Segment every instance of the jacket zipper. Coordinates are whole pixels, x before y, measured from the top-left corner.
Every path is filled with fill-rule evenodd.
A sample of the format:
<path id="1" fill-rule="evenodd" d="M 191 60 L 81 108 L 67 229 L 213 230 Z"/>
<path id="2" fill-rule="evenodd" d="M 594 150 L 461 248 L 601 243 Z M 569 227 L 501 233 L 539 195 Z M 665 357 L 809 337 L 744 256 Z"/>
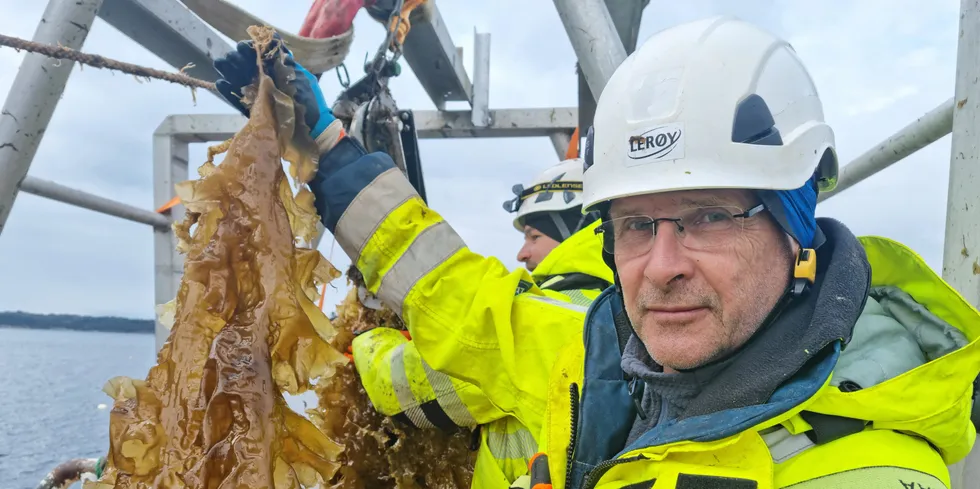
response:
<path id="1" fill-rule="evenodd" d="M 579 395 L 577 383 L 572 382 L 570 386 L 571 416 L 570 414 L 571 424 L 570 439 L 566 455 L 566 473 L 565 488 L 571 488 L 569 484 L 570 480 L 573 463 L 574 449 L 577 436 L 577 424 L 579 413 Z"/>
<path id="2" fill-rule="evenodd" d="M 581 489 L 593 489 L 600 479 L 608 470 L 617 465 L 646 459 L 648 457 L 641 455 L 633 456 L 633 457 L 609 460 L 602 462 L 594 467 L 593 469 L 586 474 L 584 483 Z"/>
<path id="3" fill-rule="evenodd" d="M 577 437 L 577 428 L 579 413 L 579 395 L 577 383 L 570 383 L 571 417 L 571 425 L 570 440 L 567 450 L 567 455 L 565 488 L 568 489 L 572 487 L 571 482 L 571 476 L 574 457 L 574 450 Z M 596 466 L 586 474 L 583 486 L 579 489 L 593 489 L 602 475 L 615 465 L 646 459 L 644 455 L 638 455 L 633 457 L 609 460 L 602 462 Z"/>

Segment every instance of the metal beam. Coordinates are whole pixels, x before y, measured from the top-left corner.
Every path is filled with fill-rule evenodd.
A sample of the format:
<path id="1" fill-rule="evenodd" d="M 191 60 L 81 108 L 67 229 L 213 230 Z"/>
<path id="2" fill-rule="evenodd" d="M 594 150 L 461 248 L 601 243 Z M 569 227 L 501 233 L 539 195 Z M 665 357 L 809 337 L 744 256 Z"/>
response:
<path id="1" fill-rule="evenodd" d="M 950 162 L 942 277 L 975 307 L 980 307 L 980 216 L 980 147 L 977 142 L 980 136 L 980 65 L 977 61 L 980 57 L 980 0 L 961 0 L 954 100 L 952 116 L 951 160 Z M 980 489 L 980 452 L 975 445 L 970 455 L 950 468 L 951 484 L 954 489 Z"/>
<path id="2" fill-rule="evenodd" d="M 555 5 L 577 57 L 583 73 L 588 83 L 594 98 L 598 100 L 605 85 L 616 69 L 626 58 L 626 52 L 609 12 L 602 0 L 554 0 Z"/>
<path id="3" fill-rule="evenodd" d="M 49 58 L 40 54 L 28 53 L 24 57 L 23 61 L 10 89 L 0 115 L 0 235 L 10 213 L 22 181 L 27 175 L 30 166 L 70 76 L 74 62 Z M 32 39 L 38 43 L 63 46 L 77 50 L 81 48 L 90 30 L 102 0 L 50 0 Z"/>
<path id="4" fill-rule="evenodd" d="M 952 98 L 911 123 L 841 168 L 837 186 L 833 191 L 820 194 L 818 202 L 822 202 L 842 192 L 897 162 L 940 139 L 951 132 L 953 123 L 953 100 Z"/>
<path id="5" fill-rule="evenodd" d="M 487 127 L 491 122 L 489 112 L 490 55 L 490 45 L 491 37 L 489 33 L 479 33 L 474 30 L 474 72 L 472 114 L 472 123 L 479 127 Z"/>
<path id="6" fill-rule="evenodd" d="M 49 181 L 27 176 L 21 184 L 21 190 L 27 193 L 80 207 L 135 222 L 145 224 L 159 228 L 169 229 L 171 221 L 163 215 L 119 202 L 94 195 Z"/>
<path id="7" fill-rule="evenodd" d="M 627 55 L 634 51 L 637 42 L 643 11 L 648 4 L 649 0 L 628 1 L 616 0 L 603 0 L 606 6 L 626 51 Z M 584 134 L 592 123 L 596 106 L 596 100 L 592 95 L 587 82 L 577 63 L 576 70 L 578 77 L 578 89 L 579 125 L 580 131 Z"/>
<path id="8" fill-rule="evenodd" d="M 463 63 L 462 51 L 455 46 L 438 8 L 433 2 L 429 2 L 425 7 L 414 10 L 411 19 L 411 28 L 403 44 L 404 57 L 422 86 L 438 109 L 443 110 L 447 101 L 465 101 L 472 104 L 473 97 L 471 84 Z"/>
<path id="9" fill-rule="evenodd" d="M 195 66 L 184 71 L 193 77 L 213 82 L 219 77 L 212 64 L 214 59 L 223 55 L 233 49 L 220 35 L 177 0 L 103 0 L 102 7 L 98 12 L 99 17 L 127 36 L 132 39 L 175 68 L 180 69 L 192 62 Z"/>
<path id="10" fill-rule="evenodd" d="M 188 179 L 189 142 L 174 132 L 173 116 L 165 119 L 154 133 L 153 138 L 154 205 L 158 208 L 171 200 L 175 195 L 174 184 Z M 154 263 L 155 305 L 162 305 L 174 299 L 179 288 L 184 266 L 184 256 L 177 251 L 177 240 L 172 228 L 154 228 Z M 158 319 L 155 324 L 156 346 L 158 352 L 169 336 L 170 330 Z M 168 219 L 174 222 L 184 221 L 185 209 L 184 205 L 175 205 L 169 212 Z M 245 119 L 239 116 L 242 125 Z"/>
<path id="11" fill-rule="evenodd" d="M 962 0 L 961 8 L 955 92 L 955 109 L 952 114 L 952 133 L 947 216 L 946 244 L 944 256 L 944 278 L 960 292 L 974 307 L 980 307 L 980 278 L 974 266 L 980 255 L 980 173 L 980 119 L 980 64 L 976 63 L 980 56 L 980 3 L 976 0 Z"/>
<path id="12" fill-rule="evenodd" d="M 560 131 L 549 134 L 549 137 L 553 145 L 559 160 L 564 160 L 571 142 L 571 134 L 563 131 Z"/>
<path id="13" fill-rule="evenodd" d="M 435 139 L 461 137 L 547 137 L 556 132 L 572 133 L 577 120 L 577 108 L 508 109 L 489 110 L 492 124 L 486 127 L 473 126 L 471 111 L 414 111 L 419 139 Z M 184 142 L 198 142 L 221 141 L 231 138 L 247 122 L 243 116 L 231 114 L 183 114 L 168 116 L 157 131 L 167 131 L 174 139 Z"/>
<path id="14" fill-rule="evenodd" d="M 473 125 L 470 111 L 422 111 L 414 112 L 419 139 L 444 138 L 461 138 L 472 137 L 476 138 L 497 137 L 547 137 L 557 131 L 565 131 L 571 133 L 577 125 L 577 108 L 563 108 L 517 109 L 499 109 L 490 111 L 491 124 L 486 127 L 477 127 Z"/>
<path id="15" fill-rule="evenodd" d="M 157 129 L 156 134 L 164 134 L 178 141 L 186 143 L 198 143 L 224 141 L 234 136 L 247 122 L 246 118 L 237 114 L 182 114 L 168 116 Z"/>

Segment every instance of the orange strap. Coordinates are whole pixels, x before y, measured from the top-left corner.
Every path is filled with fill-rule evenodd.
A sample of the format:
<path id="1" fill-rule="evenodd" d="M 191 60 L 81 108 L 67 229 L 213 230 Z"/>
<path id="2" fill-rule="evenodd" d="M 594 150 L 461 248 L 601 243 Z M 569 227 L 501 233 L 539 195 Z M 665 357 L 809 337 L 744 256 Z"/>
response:
<path id="1" fill-rule="evenodd" d="M 576 127 L 571 137 L 565 158 L 566 160 L 576 158 L 579 156 L 579 148 L 580 134 L 579 129 L 580 128 Z"/>
<path id="2" fill-rule="evenodd" d="M 392 19 L 392 25 L 389 26 L 389 29 L 394 28 L 397 22 L 397 31 L 395 35 L 397 44 L 402 45 L 411 27 L 409 17 L 413 9 L 430 0 L 404 0 L 402 10 L 399 16 L 401 18 L 400 23 L 397 17 Z"/>
<path id="3" fill-rule="evenodd" d="M 328 284 L 324 283 L 318 305 L 318 308 L 322 311 L 325 299 L 325 295 L 327 287 Z"/>
<path id="4" fill-rule="evenodd" d="M 176 206 L 181 203 L 180 198 L 175 196 L 175 197 L 156 210 L 157 213 L 163 213 Z"/>

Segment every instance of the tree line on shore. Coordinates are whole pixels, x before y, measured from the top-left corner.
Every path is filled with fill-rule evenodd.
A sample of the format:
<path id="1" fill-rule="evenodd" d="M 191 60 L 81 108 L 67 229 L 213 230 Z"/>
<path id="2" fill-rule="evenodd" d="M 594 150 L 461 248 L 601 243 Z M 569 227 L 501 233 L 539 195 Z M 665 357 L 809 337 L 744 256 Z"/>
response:
<path id="1" fill-rule="evenodd" d="M 132 333 L 154 333 L 154 320 L 148 319 L 135 319 L 116 317 L 103 317 L 60 314 L 36 314 L 17 311 L 13 312 L 0 312 L 0 327 L 12 327 L 36 329 L 67 330 Z"/>

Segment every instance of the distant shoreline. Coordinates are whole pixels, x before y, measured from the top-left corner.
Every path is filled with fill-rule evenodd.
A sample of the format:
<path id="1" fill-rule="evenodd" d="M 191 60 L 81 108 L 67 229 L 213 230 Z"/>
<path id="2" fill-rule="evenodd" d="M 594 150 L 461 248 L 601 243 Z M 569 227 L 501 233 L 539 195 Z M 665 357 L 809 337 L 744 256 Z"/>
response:
<path id="1" fill-rule="evenodd" d="M 0 312 L 0 328 L 36 329 L 49 330 L 64 330 L 117 333 L 152 334 L 155 328 L 155 321 L 144 319 L 132 319 L 116 317 L 102 317 L 56 314 L 45 315 L 20 312 Z"/>

